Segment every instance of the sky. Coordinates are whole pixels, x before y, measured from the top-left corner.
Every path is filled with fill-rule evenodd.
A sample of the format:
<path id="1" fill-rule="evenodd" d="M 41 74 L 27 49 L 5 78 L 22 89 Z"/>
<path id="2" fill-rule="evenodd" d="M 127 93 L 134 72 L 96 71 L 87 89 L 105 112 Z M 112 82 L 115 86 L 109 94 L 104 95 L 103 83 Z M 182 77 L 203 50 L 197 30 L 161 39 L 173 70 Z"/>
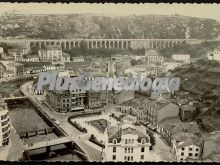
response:
<path id="1" fill-rule="evenodd" d="M 171 15 L 178 14 L 188 16 L 204 18 L 211 18 L 220 21 L 220 4 L 176 4 L 178 3 L 170 4 L 162 4 L 164 3 L 156 4 L 151 4 L 147 3 L 143 4 L 121 4 L 107 3 L 103 4 L 75 3 L 66 4 L 58 3 L 53 4 L 43 3 L 0 3 L 0 14 L 4 13 L 5 11 L 9 11 L 14 10 L 19 11 L 24 14 L 60 14 L 83 13 L 91 13 L 105 15 L 119 16 L 134 15 L 147 15 L 151 14 L 156 15 Z"/>

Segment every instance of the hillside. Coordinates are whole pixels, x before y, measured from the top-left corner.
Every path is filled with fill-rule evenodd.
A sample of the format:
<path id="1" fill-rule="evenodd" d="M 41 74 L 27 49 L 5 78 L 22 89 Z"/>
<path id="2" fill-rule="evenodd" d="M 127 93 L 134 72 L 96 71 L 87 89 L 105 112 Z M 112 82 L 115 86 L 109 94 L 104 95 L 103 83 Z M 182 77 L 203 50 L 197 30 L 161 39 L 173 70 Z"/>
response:
<path id="1" fill-rule="evenodd" d="M 92 15 L 93 14 L 81 14 L 59 15 L 14 15 L 4 15 L 0 17 L 0 37 L 34 38 L 47 38 L 51 39 L 66 38 L 184 38 L 185 36 L 186 27 L 189 27 L 191 34 L 191 38 L 204 39 L 210 39 L 218 37 L 220 32 L 220 24 L 216 20 L 181 16 L 177 15 L 169 16 L 152 15 L 136 16 L 113 17 Z"/>

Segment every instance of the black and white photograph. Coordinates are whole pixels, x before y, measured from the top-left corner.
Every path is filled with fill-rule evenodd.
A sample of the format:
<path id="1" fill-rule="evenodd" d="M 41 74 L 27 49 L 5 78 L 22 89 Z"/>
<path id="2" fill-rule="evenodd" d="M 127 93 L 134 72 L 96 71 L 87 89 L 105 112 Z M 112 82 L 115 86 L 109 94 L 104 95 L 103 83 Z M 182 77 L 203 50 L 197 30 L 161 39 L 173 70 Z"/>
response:
<path id="1" fill-rule="evenodd" d="M 137 4 L 127 3 L 68 3 L 20 3 L 0 2 L 0 161 L 39 161 L 54 162 L 58 161 L 73 162 L 189 162 L 220 162 L 220 4 L 212 4 L 144 3 Z"/>

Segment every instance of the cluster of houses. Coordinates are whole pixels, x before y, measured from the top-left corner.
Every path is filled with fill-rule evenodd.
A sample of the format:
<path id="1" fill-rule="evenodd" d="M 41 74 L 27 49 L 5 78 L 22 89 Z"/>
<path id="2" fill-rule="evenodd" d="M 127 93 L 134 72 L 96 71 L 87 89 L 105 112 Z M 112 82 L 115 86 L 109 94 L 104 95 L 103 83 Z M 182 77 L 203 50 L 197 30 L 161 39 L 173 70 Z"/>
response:
<path id="1" fill-rule="evenodd" d="M 13 49 L 8 49 L 8 53 L 6 54 L 3 49 L 4 48 L 0 47 L 0 57 L 4 60 L 0 61 L 0 79 L 10 77 L 23 76 L 21 75 L 36 73 L 53 70 L 60 70 L 64 69 L 64 65 L 69 62 L 76 63 L 80 63 L 84 62 L 84 57 L 81 56 L 73 57 L 72 62 L 70 59 L 70 55 L 62 51 L 61 47 L 57 46 L 49 45 L 51 46 L 46 46 L 45 48 L 38 50 L 38 54 L 31 54 L 30 50 L 26 48 L 21 47 Z M 27 66 L 26 64 L 32 64 L 31 66 Z"/>
<path id="2" fill-rule="evenodd" d="M 155 50 L 146 50 L 145 55 L 140 56 L 136 55 L 134 55 L 130 56 L 130 59 L 141 60 L 142 62 L 143 63 L 132 66 L 126 67 L 124 70 L 124 75 L 127 76 L 131 76 L 136 77 L 138 76 L 142 78 L 149 76 L 152 77 L 158 77 L 158 76 L 167 72 L 173 70 L 178 67 L 190 63 L 190 55 L 188 54 L 173 54 L 171 59 L 166 59 L 162 56 Z M 123 60 L 124 62 L 125 58 L 123 55 Z M 116 68 L 116 72 L 117 74 L 117 70 Z"/>
<path id="3" fill-rule="evenodd" d="M 156 132 L 160 134 L 167 142 L 171 146 L 173 155 L 177 161 L 207 160 L 213 155 L 220 154 L 220 140 L 220 133 L 210 134 L 210 137 L 203 137 L 199 128 L 199 125 L 194 120 L 198 112 L 198 107 L 195 101 L 187 101 L 184 103 L 180 98 L 167 95 L 155 97 L 152 96 L 148 98 L 144 97 L 136 98 L 126 101 L 116 106 L 116 111 L 119 111 L 124 114 L 128 114 L 135 117 L 140 122 L 144 125 Z"/>

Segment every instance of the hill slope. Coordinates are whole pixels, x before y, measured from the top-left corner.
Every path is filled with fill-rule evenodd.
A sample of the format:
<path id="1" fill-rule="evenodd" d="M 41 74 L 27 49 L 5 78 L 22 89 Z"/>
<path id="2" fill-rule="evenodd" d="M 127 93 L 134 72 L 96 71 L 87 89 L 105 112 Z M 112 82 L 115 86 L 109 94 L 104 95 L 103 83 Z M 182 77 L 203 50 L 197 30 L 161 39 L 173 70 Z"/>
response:
<path id="1" fill-rule="evenodd" d="M 186 27 L 189 27 L 191 30 L 191 38 L 204 39 L 211 39 L 219 36 L 220 30 L 220 24 L 216 20 L 181 16 L 176 15 L 174 16 L 147 15 L 143 16 L 136 16 L 114 17 L 100 16 L 89 14 L 72 14 L 68 15 L 4 15 L 0 17 L 0 37 L 38 38 L 48 38 L 52 39 L 65 38 L 184 38 L 185 36 Z"/>

